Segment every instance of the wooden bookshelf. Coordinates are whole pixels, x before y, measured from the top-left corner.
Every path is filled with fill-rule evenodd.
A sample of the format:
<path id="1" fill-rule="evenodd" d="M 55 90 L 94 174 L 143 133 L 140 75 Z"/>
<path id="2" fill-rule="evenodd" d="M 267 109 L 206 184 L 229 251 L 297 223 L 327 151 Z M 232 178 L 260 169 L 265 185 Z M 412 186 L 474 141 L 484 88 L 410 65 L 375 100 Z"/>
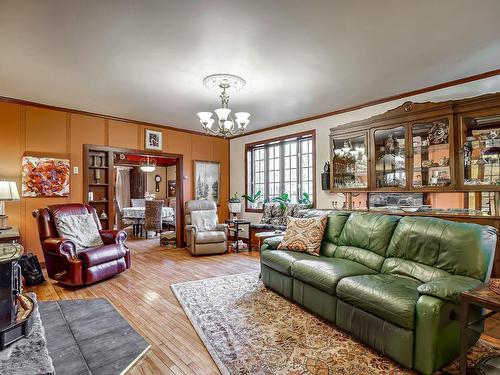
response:
<path id="1" fill-rule="evenodd" d="M 114 208 L 113 203 L 112 181 L 113 177 L 113 152 L 106 147 L 88 145 L 84 145 L 84 161 L 83 165 L 84 181 L 84 193 L 83 201 L 95 208 L 100 219 L 103 229 L 113 229 Z M 90 201 L 90 191 L 93 196 Z M 106 217 L 101 216 L 105 213 Z"/>

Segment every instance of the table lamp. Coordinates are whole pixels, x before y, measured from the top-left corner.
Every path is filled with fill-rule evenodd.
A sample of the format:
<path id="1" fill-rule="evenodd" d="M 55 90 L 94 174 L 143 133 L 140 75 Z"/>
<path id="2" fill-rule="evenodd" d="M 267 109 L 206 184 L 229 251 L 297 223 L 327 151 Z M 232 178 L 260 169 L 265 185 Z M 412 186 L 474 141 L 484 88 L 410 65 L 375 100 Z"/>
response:
<path id="1" fill-rule="evenodd" d="M 0 230 L 4 230 L 13 228 L 7 225 L 8 217 L 5 213 L 5 201 L 19 200 L 20 198 L 17 188 L 16 182 L 12 181 L 6 181 L 2 180 L 4 181 L 0 181 Z"/>

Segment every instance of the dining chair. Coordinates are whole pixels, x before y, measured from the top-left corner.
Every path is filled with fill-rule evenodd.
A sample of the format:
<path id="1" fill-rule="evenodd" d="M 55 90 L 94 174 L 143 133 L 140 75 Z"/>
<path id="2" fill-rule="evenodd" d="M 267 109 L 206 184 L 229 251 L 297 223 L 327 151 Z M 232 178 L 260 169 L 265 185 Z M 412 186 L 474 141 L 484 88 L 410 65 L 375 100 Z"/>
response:
<path id="1" fill-rule="evenodd" d="M 115 209 L 117 221 L 116 223 L 117 225 L 117 229 L 120 230 L 125 229 L 130 226 L 134 226 L 134 236 L 136 230 L 135 226 L 137 223 L 136 221 L 131 219 L 125 218 L 123 217 L 123 213 L 120 207 L 119 206 L 118 201 L 115 200 L 114 205 L 115 205 Z"/>
<path id="2" fill-rule="evenodd" d="M 145 202 L 145 208 L 144 229 L 146 232 L 146 238 L 148 238 L 148 232 L 155 232 L 156 234 L 161 233 L 163 229 L 162 224 L 162 218 L 163 204 L 164 204 L 163 200 L 149 200 Z"/>

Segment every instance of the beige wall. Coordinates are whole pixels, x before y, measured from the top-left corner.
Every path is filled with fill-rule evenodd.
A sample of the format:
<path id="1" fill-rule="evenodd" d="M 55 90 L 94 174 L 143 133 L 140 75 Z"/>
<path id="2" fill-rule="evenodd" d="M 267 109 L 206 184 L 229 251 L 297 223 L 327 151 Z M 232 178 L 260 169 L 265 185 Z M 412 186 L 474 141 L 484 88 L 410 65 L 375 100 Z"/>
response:
<path id="1" fill-rule="evenodd" d="M 228 161 L 229 143 L 224 139 L 168 129 L 158 126 L 149 126 L 139 123 L 110 120 L 96 116 L 77 114 L 68 111 L 45 108 L 29 105 L 0 101 L 0 179 L 16 180 L 21 190 L 21 161 L 23 154 L 36 153 L 48 156 L 64 156 L 70 159 L 71 167 L 70 194 L 69 198 L 23 198 L 19 201 L 7 202 L 6 209 L 10 224 L 20 226 L 21 240 L 27 251 L 34 252 L 43 260 L 34 218 L 31 211 L 52 204 L 83 201 L 83 165 L 82 160 L 84 144 L 104 145 L 136 149 L 143 149 L 145 129 L 150 128 L 163 132 L 163 152 L 183 154 L 183 184 L 185 200 L 193 199 L 193 160 L 204 160 L 217 161 L 221 163 L 221 204 L 218 210 L 220 220 L 226 219 L 228 215 L 226 202 L 228 198 L 229 160 Z M 74 166 L 79 167 L 79 174 L 73 174 Z"/>
<path id="2" fill-rule="evenodd" d="M 321 174 L 325 160 L 329 160 L 329 136 L 330 128 L 354 121 L 368 118 L 374 115 L 383 113 L 402 104 L 407 101 L 419 102 L 434 101 L 440 101 L 470 97 L 487 93 L 500 92 L 500 76 L 493 77 L 414 96 L 396 100 L 378 105 L 295 125 L 267 131 L 230 140 L 230 193 L 245 191 L 245 179 L 244 150 L 245 144 L 294 133 L 316 129 L 316 200 L 318 208 L 332 208 L 332 200 L 339 199 L 339 197 L 321 189 Z M 250 213 L 242 213 L 242 216 L 255 222 L 260 220 L 260 214 Z"/>

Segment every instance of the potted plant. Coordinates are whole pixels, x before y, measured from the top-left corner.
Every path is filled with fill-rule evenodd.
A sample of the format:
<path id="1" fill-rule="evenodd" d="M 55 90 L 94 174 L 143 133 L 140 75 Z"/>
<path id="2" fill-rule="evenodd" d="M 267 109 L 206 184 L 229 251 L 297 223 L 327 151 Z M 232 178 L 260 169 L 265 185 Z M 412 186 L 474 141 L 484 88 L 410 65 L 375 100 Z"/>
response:
<path id="1" fill-rule="evenodd" d="M 308 193 L 306 192 L 305 191 L 300 199 L 299 197 L 298 203 L 307 207 L 305 208 L 311 208 L 312 206 L 312 202 Z"/>
<path id="2" fill-rule="evenodd" d="M 272 199 L 272 202 L 278 202 L 283 213 L 286 210 L 287 206 L 291 201 L 291 200 L 288 194 L 286 193 L 285 193 L 281 195 Z"/>
<path id="3" fill-rule="evenodd" d="M 241 212 L 241 201 L 236 192 L 234 195 L 230 197 L 228 205 L 229 211 L 233 216 L 233 220 L 236 220 L 237 218 L 237 214 Z"/>
<path id="4" fill-rule="evenodd" d="M 259 200 L 260 200 L 261 196 L 261 191 L 259 190 L 253 195 L 248 195 L 246 194 L 242 195 L 242 198 L 244 198 L 250 203 L 250 207 L 248 208 L 256 208 Z"/>

